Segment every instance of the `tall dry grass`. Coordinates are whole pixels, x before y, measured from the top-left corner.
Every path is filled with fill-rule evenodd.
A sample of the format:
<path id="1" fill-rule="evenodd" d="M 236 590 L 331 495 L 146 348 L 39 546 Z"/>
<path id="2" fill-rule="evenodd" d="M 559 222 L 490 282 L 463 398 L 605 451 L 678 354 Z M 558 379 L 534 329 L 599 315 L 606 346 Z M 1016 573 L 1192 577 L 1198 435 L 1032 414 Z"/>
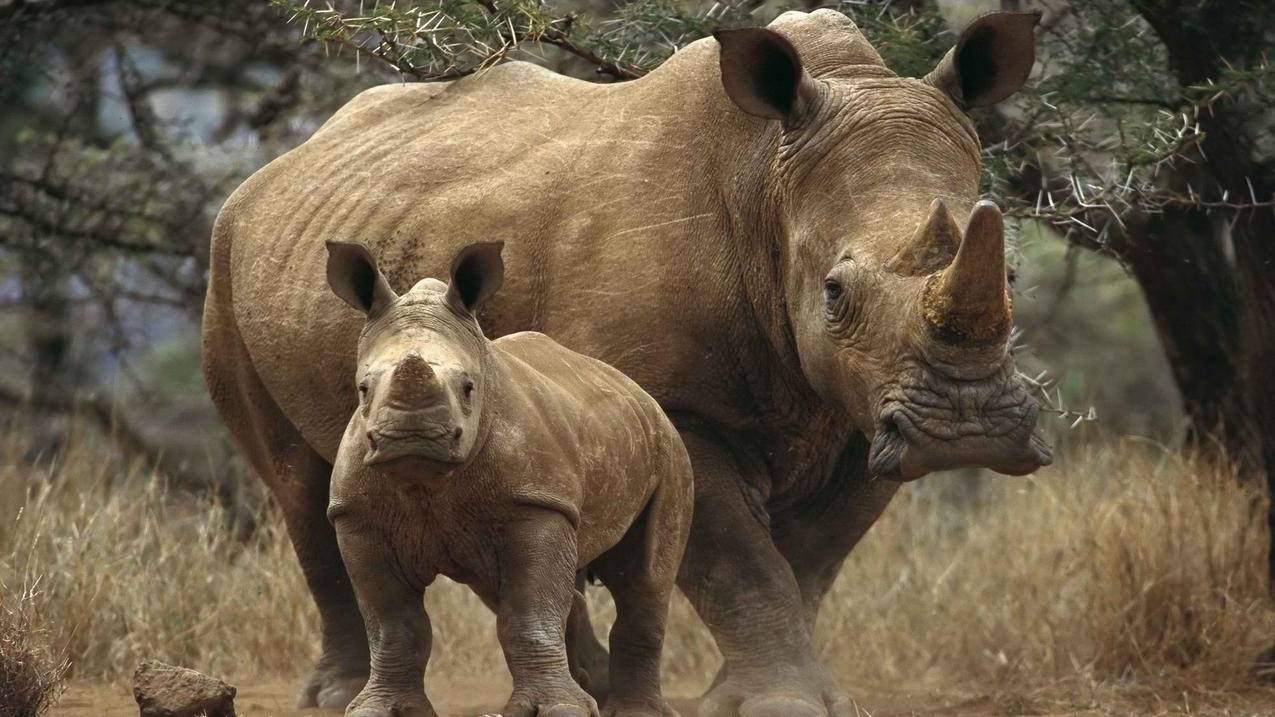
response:
<path id="1" fill-rule="evenodd" d="M 1265 591 L 1263 514 L 1253 495 L 1221 472 L 1195 467 L 1154 448 L 1125 444 L 1094 451 L 1029 479 L 982 478 L 963 500 L 951 500 L 951 478 L 936 478 L 906 487 L 847 563 L 816 624 L 819 647 L 840 676 L 851 684 L 947 684 L 990 690 L 1020 690 L 1058 681 L 1113 682 L 1226 690 L 1246 683 L 1257 652 L 1275 642 L 1275 613 Z M 16 458 L 26 447 L 12 435 L 0 443 L 0 584 L 6 592 L 39 579 L 33 605 L 57 645 L 66 648 L 76 677 L 111 680 L 128 675 L 143 657 L 154 657 L 237 679 L 298 674 L 310 664 L 317 644 L 313 609 L 278 516 L 268 516 L 255 539 L 245 544 L 227 536 L 219 510 L 204 501 L 169 493 L 146 470 L 112 468 L 92 439 L 72 440 L 70 452 L 38 471 Z M 440 582 L 426 598 L 436 627 L 432 675 L 489 673 L 503 669 L 491 615 L 464 588 Z M 684 686 L 704 686 L 720 662 L 710 640 L 683 599 L 677 598 L 665 659 L 669 678 Z M 610 602 L 599 598 L 594 607 L 606 622 Z"/>
<path id="2" fill-rule="evenodd" d="M 1231 689 L 1251 680 L 1256 657 L 1275 643 L 1275 609 L 1267 593 L 1265 503 L 1225 470 L 1190 464 L 1162 449 L 1130 442 L 1091 451 L 1028 479 L 994 478 L 980 483 L 980 500 L 958 509 L 933 490 L 906 490 L 847 562 L 830 595 L 818 629 L 824 653 L 849 678 L 887 681 L 931 679 L 1017 690 L 1044 682 L 1141 682 L 1169 688 Z"/>

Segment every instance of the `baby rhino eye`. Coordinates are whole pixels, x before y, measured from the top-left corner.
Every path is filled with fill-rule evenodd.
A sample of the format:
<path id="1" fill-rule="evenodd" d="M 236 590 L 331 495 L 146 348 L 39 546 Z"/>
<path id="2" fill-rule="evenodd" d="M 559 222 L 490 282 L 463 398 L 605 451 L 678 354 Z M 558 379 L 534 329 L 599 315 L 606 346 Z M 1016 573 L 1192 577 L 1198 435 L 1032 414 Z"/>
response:
<path id="1" fill-rule="evenodd" d="M 837 300 L 842 295 L 843 291 L 842 285 L 835 279 L 827 279 L 824 285 L 824 294 L 826 302 L 831 302 Z"/>
<path id="2" fill-rule="evenodd" d="M 468 378 L 465 378 L 462 383 L 462 388 L 463 394 L 466 399 L 470 398 L 474 390 L 475 386 L 472 380 Z"/>

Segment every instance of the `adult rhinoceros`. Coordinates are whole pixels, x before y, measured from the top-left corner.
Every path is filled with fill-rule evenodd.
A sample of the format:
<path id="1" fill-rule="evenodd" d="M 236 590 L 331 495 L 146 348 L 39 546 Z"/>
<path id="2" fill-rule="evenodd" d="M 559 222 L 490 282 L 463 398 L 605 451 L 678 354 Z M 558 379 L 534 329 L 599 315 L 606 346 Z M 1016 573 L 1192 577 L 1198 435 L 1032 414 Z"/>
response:
<path id="1" fill-rule="evenodd" d="M 399 289 L 421 276 L 445 276 L 447 258 L 469 242 L 500 239 L 506 243 L 506 286 L 480 319 L 493 336 L 531 328 L 620 368 L 660 401 L 679 427 L 695 466 L 695 520 L 679 583 L 717 640 L 726 662 L 700 713 L 791 717 L 852 713 L 852 704 L 828 679 L 811 650 L 811 624 L 822 596 L 848 553 L 881 513 L 901 481 L 955 466 L 985 466 L 1007 474 L 1024 474 L 1049 461 L 1048 450 L 1033 434 L 1037 408 L 1017 379 L 1007 346 L 1011 320 L 1000 213 L 992 203 L 978 202 L 979 142 L 964 109 L 995 103 L 1019 89 L 1034 62 L 1034 14 L 992 14 L 976 20 L 936 69 L 921 80 L 895 76 L 845 15 L 823 11 L 784 14 L 767 28 L 730 31 L 691 44 L 643 79 L 615 85 L 589 84 L 516 61 L 453 83 L 385 85 L 359 94 L 304 144 L 258 171 L 229 198 L 216 223 L 204 324 L 204 369 L 212 396 L 238 442 L 277 498 L 322 618 L 323 655 L 301 694 L 302 704 L 343 705 L 365 679 L 368 657 L 363 625 L 326 514 L 331 463 L 354 405 L 355 345 L 361 322 L 325 286 L 325 239 L 366 243 Z"/>

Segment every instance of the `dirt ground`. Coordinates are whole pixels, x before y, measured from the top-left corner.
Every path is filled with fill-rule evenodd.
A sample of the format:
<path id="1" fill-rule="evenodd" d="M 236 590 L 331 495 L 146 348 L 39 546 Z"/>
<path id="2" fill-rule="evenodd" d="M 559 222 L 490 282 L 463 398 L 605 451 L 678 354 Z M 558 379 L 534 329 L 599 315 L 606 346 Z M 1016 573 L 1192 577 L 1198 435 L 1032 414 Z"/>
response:
<path id="1" fill-rule="evenodd" d="M 1157 717 L 1168 716 L 1275 717 L 1275 692 L 1262 691 L 1245 694 L 1214 695 L 1210 698 L 1186 695 L 1129 694 L 1113 689 L 1109 695 L 1076 696 L 1073 706 L 1059 707 L 1057 698 L 1044 702 L 1001 696 L 964 697 L 930 690 L 888 691 L 859 688 L 853 689 L 862 717 L 997 717 L 1015 715 L 1066 717 Z M 433 680 L 429 685 L 431 697 L 442 716 L 467 717 L 498 711 L 509 688 L 506 676 L 457 680 Z M 55 717 L 124 717 L 138 714 L 129 685 L 73 682 L 51 714 Z M 237 685 L 236 711 L 242 717 L 339 717 L 340 710 L 296 710 L 292 705 L 298 679 L 232 683 Z M 687 687 L 668 690 L 673 706 L 685 717 L 695 717 L 697 687 Z"/>
<path id="2" fill-rule="evenodd" d="M 954 717 L 982 717 L 1002 713 L 990 710 L 985 700 L 951 700 L 935 694 L 881 695 L 865 696 L 859 699 L 863 717 L 901 717 L 950 715 Z M 498 711 L 509 688 L 508 683 L 497 679 L 436 681 L 429 685 L 431 699 L 442 716 L 466 717 Z M 120 717 L 137 715 L 137 709 L 128 684 L 108 685 L 73 681 L 57 706 L 49 713 L 54 717 Z M 298 682 L 294 680 L 275 680 L 258 683 L 237 683 L 236 712 L 241 717 L 337 717 L 341 711 L 312 709 L 298 710 L 291 705 Z M 697 701 L 691 688 L 680 690 L 674 688 L 669 694 L 674 707 L 685 717 L 694 717 Z"/>

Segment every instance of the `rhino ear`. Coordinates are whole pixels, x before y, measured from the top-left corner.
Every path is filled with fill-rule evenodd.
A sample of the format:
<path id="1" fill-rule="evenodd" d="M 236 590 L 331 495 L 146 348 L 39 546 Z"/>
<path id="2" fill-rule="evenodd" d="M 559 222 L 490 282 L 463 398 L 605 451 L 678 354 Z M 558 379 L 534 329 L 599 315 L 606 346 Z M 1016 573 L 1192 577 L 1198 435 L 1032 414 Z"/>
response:
<path id="1" fill-rule="evenodd" d="M 757 117 L 780 120 L 789 125 L 796 123 L 817 92 L 817 84 L 804 69 L 797 51 L 787 39 L 775 31 L 763 27 L 716 31 L 712 34 L 720 45 L 719 62 L 722 84 L 728 96 L 742 111 Z"/>
<path id="2" fill-rule="evenodd" d="M 335 294 L 352 307 L 370 316 L 380 313 L 398 298 L 388 281 L 380 271 L 374 258 L 364 244 L 330 241 L 326 243 L 328 253 L 327 268 L 328 284 Z"/>
<path id="3" fill-rule="evenodd" d="M 954 48 L 948 52 L 931 73 L 924 80 L 947 93 L 958 105 L 966 109 L 993 105 L 1018 91 L 1027 80 L 1035 60 L 1035 27 L 1042 15 L 1039 11 L 1027 12 L 1001 12 L 985 14 L 974 20 L 963 32 Z"/>
<path id="4" fill-rule="evenodd" d="M 504 264 L 501 254 L 504 245 L 503 241 L 474 243 L 462 248 L 452 260 L 450 281 L 446 299 L 452 307 L 463 313 L 476 314 L 479 308 L 503 283 Z"/>

